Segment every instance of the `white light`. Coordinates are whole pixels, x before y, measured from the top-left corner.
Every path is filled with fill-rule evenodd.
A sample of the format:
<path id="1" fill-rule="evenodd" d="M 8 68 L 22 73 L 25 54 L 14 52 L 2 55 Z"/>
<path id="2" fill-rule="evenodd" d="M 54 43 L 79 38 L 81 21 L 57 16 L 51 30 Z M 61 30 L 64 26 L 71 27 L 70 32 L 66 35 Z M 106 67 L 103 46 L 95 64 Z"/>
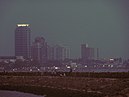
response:
<path id="1" fill-rule="evenodd" d="M 88 67 L 86 64 L 85 67 Z"/>
<path id="2" fill-rule="evenodd" d="M 67 66 L 68 69 L 72 67 L 68 66 Z"/>
<path id="3" fill-rule="evenodd" d="M 55 69 L 58 69 L 58 67 L 55 67 Z"/>
<path id="4" fill-rule="evenodd" d="M 29 26 L 29 24 L 17 24 L 18 27 L 23 26 Z"/>
<path id="5" fill-rule="evenodd" d="M 110 61 L 114 61 L 113 57 L 112 59 L 111 57 Z"/>

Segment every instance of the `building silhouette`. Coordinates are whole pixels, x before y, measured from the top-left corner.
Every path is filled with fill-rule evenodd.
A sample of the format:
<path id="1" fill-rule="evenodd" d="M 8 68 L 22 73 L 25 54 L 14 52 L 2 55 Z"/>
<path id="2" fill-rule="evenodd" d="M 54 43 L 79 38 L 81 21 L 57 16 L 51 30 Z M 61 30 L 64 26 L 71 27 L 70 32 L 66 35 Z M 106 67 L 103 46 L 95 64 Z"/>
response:
<path id="1" fill-rule="evenodd" d="M 62 61 L 67 58 L 70 58 L 70 49 L 67 47 L 62 46 L 58 45 L 53 46 L 51 47 L 52 46 L 48 46 L 48 60 L 55 60 Z"/>
<path id="2" fill-rule="evenodd" d="M 36 37 L 34 42 L 33 43 L 31 47 L 31 58 L 36 61 L 37 61 L 41 64 L 43 64 L 47 62 L 47 43 L 43 37 Z"/>
<path id="3" fill-rule="evenodd" d="M 53 61 L 55 59 L 54 56 L 55 55 L 54 52 L 54 47 L 49 45 L 47 45 L 47 56 L 48 54 L 47 59 Z"/>
<path id="4" fill-rule="evenodd" d="M 87 62 L 85 61 L 90 60 L 94 59 L 94 48 L 88 47 L 88 44 L 82 44 L 81 47 L 81 58 L 83 62 Z"/>
<path id="5" fill-rule="evenodd" d="M 99 48 L 97 48 L 97 59 L 99 59 Z"/>
<path id="6" fill-rule="evenodd" d="M 23 56 L 26 60 L 26 58 L 30 58 L 30 41 L 31 37 L 30 36 L 31 30 L 29 24 L 17 24 L 17 26 L 15 30 L 15 56 Z"/>

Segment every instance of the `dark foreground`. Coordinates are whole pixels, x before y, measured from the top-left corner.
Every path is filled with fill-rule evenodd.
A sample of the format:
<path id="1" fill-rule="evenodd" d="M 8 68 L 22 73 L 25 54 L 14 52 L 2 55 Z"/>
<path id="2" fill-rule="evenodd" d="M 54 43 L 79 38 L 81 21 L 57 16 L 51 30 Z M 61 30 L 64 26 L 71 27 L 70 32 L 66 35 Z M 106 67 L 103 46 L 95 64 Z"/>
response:
<path id="1" fill-rule="evenodd" d="M 46 97 L 103 97 L 103 95 L 96 93 L 90 93 L 78 91 L 73 90 L 59 89 L 45 87 L 33 86 L 16 86 L 6 85 L 2 85 L 4 86 L 0 86 L 0 89 L 5 90 L 19 91 L 27 93 L 32 93 L 38 95 L 44 95 Z"/>
<path id="2" fill-rule="evenodd" d="M 83 76 L 78 76 L 74 74 L 69 75 L 65 76 L 53 75 L 46 75 L 37 73 L 1 73 L 0 76 L 0 89 L 3 90 L 12 90 L 25 92 L 29 93 L 33 93 L 39 95 L 46 95 L 46 97 L 107 97 L 105 96 L 112 97 L 129 97 L 129 79 L 128 73 L 123 73 L 118 75 L 115 73 L 116 74 L 107 73 L 104 78 L 104 76 L 102 77 L 103 74 L 101 73 L 91 73 L 87 78 L 86 74 L 82 73 Z M 107 76 L 109 77 L 106 77 Z"/>

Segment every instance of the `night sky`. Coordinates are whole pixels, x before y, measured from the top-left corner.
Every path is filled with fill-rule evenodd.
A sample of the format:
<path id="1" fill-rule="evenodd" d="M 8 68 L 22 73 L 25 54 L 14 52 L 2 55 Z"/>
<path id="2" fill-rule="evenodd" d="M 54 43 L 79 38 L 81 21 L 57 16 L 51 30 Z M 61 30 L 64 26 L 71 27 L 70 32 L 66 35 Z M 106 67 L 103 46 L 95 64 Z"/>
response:
<path id="1" fill-rule="evenodd" d="M 99 48 L 100 52 L 100 56 L 101 58 L 116 57 L 129 58 L 129 4 L 129 0 L 0 0 L 0 56 L 5 55 L 14 55 L 14 32 L 17 23 L 29 23 L 32 31 L 31 34 L 32 38 L 31 40 L 33 41 L 35 37 L 39 36 L 43 36 L 50 45 L 55 44 L 60 44 L 66 46 L 68 46 L 71 50 L 71 56 L 72 58 L 76 58 L 80 57 L 80 45 L 83 43 L 88 43 L 89 47 Z"/>

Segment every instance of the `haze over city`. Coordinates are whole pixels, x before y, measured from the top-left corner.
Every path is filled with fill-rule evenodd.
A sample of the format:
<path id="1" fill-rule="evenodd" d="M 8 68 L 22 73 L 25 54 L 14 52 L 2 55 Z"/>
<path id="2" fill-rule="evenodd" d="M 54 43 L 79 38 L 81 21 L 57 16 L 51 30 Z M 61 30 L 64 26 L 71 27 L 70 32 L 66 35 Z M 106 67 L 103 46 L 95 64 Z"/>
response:
<path id="1" fill-rule="evenodd" d="M 87 0 L 88 1 L 81 0 L 77 1 L 64 1 L 54 0 L 56 1 L 48 0 L 37 0 L 39 1 L 31 0 L 32 1 L 26 0 L 1 0 L 0 3 L 0 14 L 1 12 L 0 19 L 0 55 L 14 55 L 14 33 L 16 26 L 17 23 L 26 23 L 30 24 L 32 41 L 33 41 L 35 37 L 39 36 L 43 36 L 49 44 L 59 44 L 69 46 L 71 50 L 71 56 L 72 58 L 76 58 L 80 57 L 80 48 L 81 44 L 86 43 L 88 43 L 90 47 L 97 48 L 99 48 L 100 52 L 99 51 L 101 59 L 102 58 L 107 57 L 121 57 L 128 58 L 129 56 L 129 48 L 128 44 L 129 30 L 129 6 L 128 8 L 129 1 L 127 0 L 101 0 L 93 1 Z"/>

